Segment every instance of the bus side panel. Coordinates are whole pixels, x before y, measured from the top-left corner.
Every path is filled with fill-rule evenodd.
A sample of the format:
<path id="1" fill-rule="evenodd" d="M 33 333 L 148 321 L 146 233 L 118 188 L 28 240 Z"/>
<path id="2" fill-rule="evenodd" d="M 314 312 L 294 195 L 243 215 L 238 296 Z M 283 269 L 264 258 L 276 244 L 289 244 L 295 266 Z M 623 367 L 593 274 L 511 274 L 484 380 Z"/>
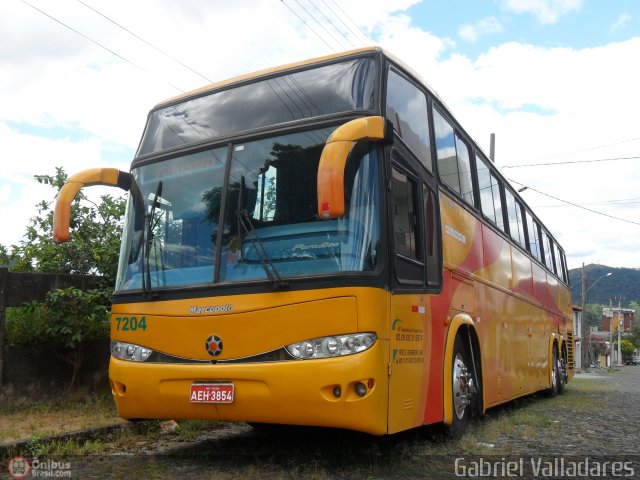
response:
<path id="1" fill-rule="evenodd" d="M 477 284 L 468 276 L 483 265 L 483 232 L 481 222 L 441 190 L 440 195 L 444 270 L 442 292 L 431 298 L 431 349 L 429 353 L 429 377 L 427 401 L 423 419 L 424 424 L 440 423 L 444 417 L 443 381 L 449 381 L 443 366 L 446 337 L 450 321 L 457 313 L 464 312 L 474 317 L 478 302 Z"/>
<path id="2" fill-rule="evenodd" d="M 427 399 L 427 387 L 433 371 L 429 357 L 432 341 L 432 331 L 429 324 L 432 317 L 429 296 L 422 294 L 400 294 L 391 296 L 391 325 L 389 373 L 389 390 L 388 433 L 393 433 L 422 425 L 425 408 L 430 408 Z"/>

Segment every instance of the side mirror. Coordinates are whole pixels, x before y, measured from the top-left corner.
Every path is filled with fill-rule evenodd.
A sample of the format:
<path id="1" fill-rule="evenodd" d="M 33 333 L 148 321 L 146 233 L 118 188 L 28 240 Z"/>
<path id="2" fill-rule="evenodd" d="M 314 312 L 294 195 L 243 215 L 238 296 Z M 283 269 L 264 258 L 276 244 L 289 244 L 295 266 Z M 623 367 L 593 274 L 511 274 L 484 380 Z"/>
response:
<path id="1" fill-rule="evenodd" d="M 77 194 L 83 187 L 88 186 L 101 185 L 118 187 L 127 191 L 131 188 L 132 179 L 130 174 L 113 168 L 96 168 L 83 171 L 69 177 L 59 193 L 56 203 L 54 214 L 53 236 L 56 243 L 63 243 L 69 240 L 69 229 L 71 204 Z"/>
<path id="2" fill-rule="evenodd" d="M 318 210 L 318 217 L 323 220 L 327 220 L 344 216 L 345 211 L 344 198 L 344 179 L 345 167 L 352 149 L 355 144 L 360 141 L 378 141 L 391 138 L 393 131 L 392 125 L 380 115 L 355 119 L 348 122 L 336 129 L 327 140 L 322 152 L 318 169 L 317 184 Z"/>

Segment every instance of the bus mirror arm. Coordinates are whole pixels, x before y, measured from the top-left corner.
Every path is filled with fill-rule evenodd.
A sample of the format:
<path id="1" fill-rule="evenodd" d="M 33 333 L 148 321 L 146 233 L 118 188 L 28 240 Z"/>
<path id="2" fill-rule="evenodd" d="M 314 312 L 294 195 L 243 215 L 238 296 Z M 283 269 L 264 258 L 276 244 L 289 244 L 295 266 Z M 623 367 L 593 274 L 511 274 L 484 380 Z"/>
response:
<path id="1" fill-rule="evenodd" d="M 132 179 L 131 174 L 112 168 L 96 168 L 83 171 L 69 177 L 58 194 L 54 214 L 54 222 L 53 235 L 55 243 L 63 243 L 69 240 L 69 229 L 70 223 L 71 205 L 78 192 L 84 187 L 89 186 L 100 185 L 117 187 L 127 191 L 131 188 Z"/>
<path id="2" fill-rule="evenodd" d="M 328 138 L 322 152 L 318 168 L 317 184 L 318 216 L 322 221 L 341 217 L 345 215 L 344 194 L 344 179 L 345 169 L 350 153 L 357 142 L 364 141 L 383 141 L 387 143 L 393 140 L 393 126 L 389 120 L 379 116 L 372 116 L 354 119 L 338 127 Z"/>

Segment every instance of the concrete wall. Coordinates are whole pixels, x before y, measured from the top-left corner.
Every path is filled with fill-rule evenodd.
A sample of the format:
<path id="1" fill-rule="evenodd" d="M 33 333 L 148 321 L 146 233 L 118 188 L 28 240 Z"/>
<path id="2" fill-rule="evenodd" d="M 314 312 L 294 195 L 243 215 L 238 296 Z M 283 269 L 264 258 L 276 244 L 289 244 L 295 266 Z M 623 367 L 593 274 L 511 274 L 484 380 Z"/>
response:
<path id="1" fill-rule="evenodd" d="M 0 391 L 0 402 L 17 402 L 21 403 L 59 397 L 68 393 L 72 372 L 72 366 L 63 360 L 64 349 L 54 347 L 49 344 L 40 344 L 25 346 L 4 346 L 4 362 L 3 385 Z M 79 393 L 89 394 L 92 392 L 108 390 L 109 339 L 87 342 L 83 345 L 84 351 L 83 362 L 75 390 Z"/>

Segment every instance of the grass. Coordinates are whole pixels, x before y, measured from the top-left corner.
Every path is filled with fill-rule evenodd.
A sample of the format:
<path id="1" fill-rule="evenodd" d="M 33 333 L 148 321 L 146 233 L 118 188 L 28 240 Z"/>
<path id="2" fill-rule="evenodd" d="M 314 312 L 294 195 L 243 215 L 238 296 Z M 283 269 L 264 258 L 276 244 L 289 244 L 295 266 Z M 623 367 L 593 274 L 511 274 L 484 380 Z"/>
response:
<path id="1" fill-rule="evenodd" d="M 94 427 L 98 427 L 122 422 L 118 415 L 110 392 L 101 394 L 78 399 L 61 398 L 56 400 L 19 405 L 0 405 L 0 443 L 12 442 L 42 437 Z"/>

